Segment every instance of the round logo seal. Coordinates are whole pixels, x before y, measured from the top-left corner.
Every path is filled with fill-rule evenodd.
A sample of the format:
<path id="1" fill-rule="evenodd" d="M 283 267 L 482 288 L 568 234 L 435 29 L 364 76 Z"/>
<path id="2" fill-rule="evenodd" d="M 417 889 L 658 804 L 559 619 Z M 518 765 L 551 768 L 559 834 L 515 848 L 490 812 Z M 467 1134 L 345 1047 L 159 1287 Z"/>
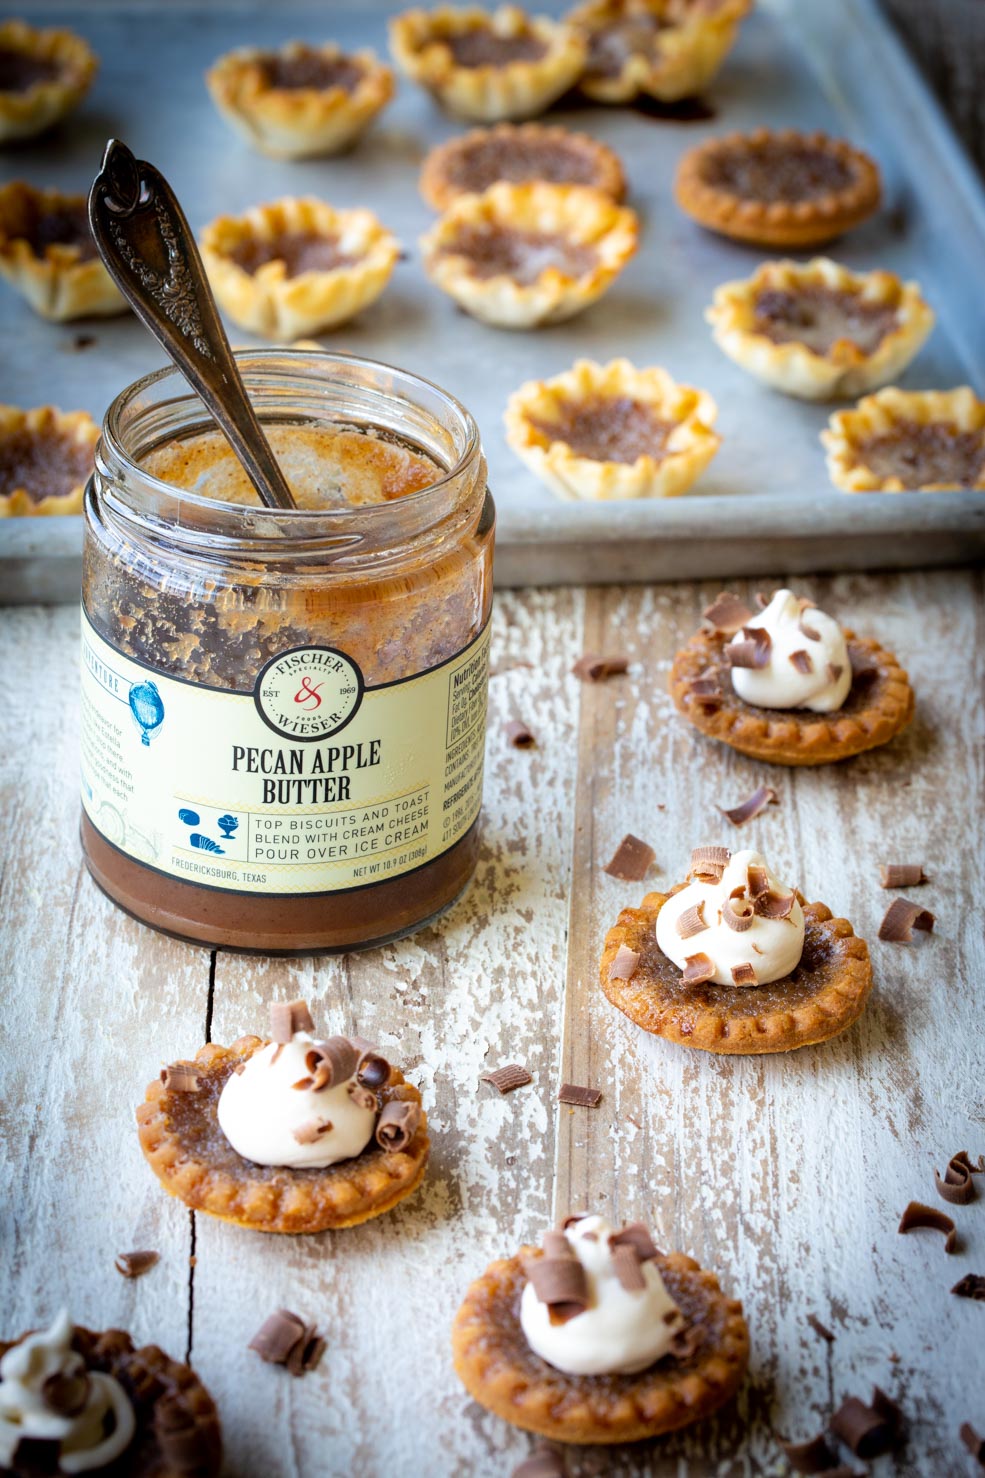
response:
<path id="1" fill-rule="evenodd" d="M 288 739 L 305 742 L 323 739 L 336 733 L 348 724 L 360 707 L 365 687 L 361 670 L 347 655 L 333 648 L 311 646 L 293 649 L 270 660 L 260 672 L 254 690 L 254 701 L 261 718 L 272 730 Z"/>

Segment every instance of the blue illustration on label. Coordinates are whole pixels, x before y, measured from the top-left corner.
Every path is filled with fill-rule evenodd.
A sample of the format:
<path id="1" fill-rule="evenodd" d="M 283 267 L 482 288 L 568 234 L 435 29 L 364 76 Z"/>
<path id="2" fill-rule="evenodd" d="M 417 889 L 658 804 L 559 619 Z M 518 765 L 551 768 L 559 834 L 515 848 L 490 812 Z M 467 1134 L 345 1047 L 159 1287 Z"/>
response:
<path id="1" fill-rule="evenodd" d="M 191 827 L 200 825 L 200 816 L 198 812 L 187 808 L 183 808 L 178 810 L 178 817 L 181 822 Z"/>
<path id="2" fill-rule="evenodd" d="M 128 702 L 134 722 L 140 732 L 142 745 L 149 746 L 151 738 L 155 737 L 163 724 L 165 715 L 164 705 L 156 685 L 151 681 L 146 681 L 131 685 Z"/>
<path id="3" fill-rule="evenodd" d="M 190 845 L 196 849 L 220 855 L 225 855 L 224 849 L 219 846 L 213 839 L 201 833 L 192 833 L 189 839 Z"/>
<path id="4" fill-rule="evenodd" d="M 233 838 L 233 834 L 239 827 L 239 820 L 234 816 L 227 814 L 218 818 L 217 824 L 222 834 L 223 840 L 229 840 Z"/>

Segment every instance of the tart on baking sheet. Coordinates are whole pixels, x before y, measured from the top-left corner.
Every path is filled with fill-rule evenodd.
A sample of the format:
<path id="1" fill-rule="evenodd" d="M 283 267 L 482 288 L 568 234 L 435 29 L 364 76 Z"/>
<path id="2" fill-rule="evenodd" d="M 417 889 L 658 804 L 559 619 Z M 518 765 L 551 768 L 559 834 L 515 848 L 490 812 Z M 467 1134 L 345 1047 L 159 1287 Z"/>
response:
<path id="1" fill-rule="evenodd" d="M 399 243 L 367 209 L 338 210 L 313 197 L 287 198 L 253 208 L 240 217 L 220 216 L 204 229 L 201 242 L 202 256 L 217 299 L 239 326 L 280 343 L 313 334 L 348 321 L 382 294 L 399 256 Z"/>
<path id="2" fill-rule="evenodd" d="M 247 1035 L 226 1047 L 208 1043 L 191 1060 L 172 1064 L 147 1089 L 146 1100 L 137 1110 L 140 1143 L 147 1160 L 167 1191 L 190 1207 L 254 1230 L 282 1233 L 316 1232 L 356 1225 L 389 1210 L 421 1184 L 430 1148 L 419 1091 L 361 1038 L 318 1038 L 305 1002 L 271 1005 L 271 1041 Z"/>
<path id="3" fill-rule="evenodd" d="M 621 163 L 613 151 L 587 134 L 572 132 L 563 128 L 503 123 L 488 129 L 479 129 L 452 139 L 432 150 L 426 158 L 420 181 L 421 196 L 436 210 L 444 210 L 461 195 L 479 194 L 500 181 L 519 184 L 540 180 L 551 184 L 591 186 L 619 202 L 625 195 L 625 179 Z"/>
<path id="4" fill-rule="evenodd" d="M 33 137 L 43 132 L 70 112 L 81 100 L 90 88 L 98 67 L 97 59 L 85 41 L 68 29 L 35 29 L 19 18 L 0 21 L 0 143 Z"/>
<path id="5" fill-rule="evenodd" d="M 740 1303 L 724 1295 L 714 1275 L 683 1254 L 658 1252 L 642 1222 L 615 1230 L 602 1216 L 569 1217 L 561 1230 L 545 1232 L 541 1247 L 524 1246 L 515 1255 L 494 1261 L 470 1286 L 454 1321 L 452 1339 L 455 1370 L 475 1401 L 509 1423 L 549 1438 L 571 1444 L 631 1442 L 655 1437 L 702 1420 L 729 1400 L 737 1390 L 748 1364 L 749 1338 Z"/>
<path id="6" fill-rule="evenodd" d="M 273 157 L 294 158 L 325 156 L 343 151 L 354 143 L 393 97 L 393 73 L 368 50 L 348 54 L 332 42 L 314 47 L 295 41 L 271 51 L 245 47 L 221 56 L 205 75 L 209 91 L 220 113 L 260 151 Z"/>
<path id="7" fill-rule="evenodd" d="M 42 317 L 59 322 L 90 316 L 110 316 L 126 311 L 128 306 L 99 258 L 88 221 L 86 197 L 50 189 L 38 189 L 19 180 L 0 187 L 0 273 Z"/>
<path id="8" fill-rule="evenodd" d="M 845 492 L 889 492 L 985 489 L 985 401 L 979 400 L 968 386 L 946 391 L 904 391 L 892 386 L 861 399 L 854 408 L 834 413 L 821 437 L 832 482 Z"/>
<path id="9" fill-rule="evenodd" d="M 99 438 L 99 428 L 85 412 L 62 413 L 50 405 L 26 411 L 12 405 L 0 405 L 0 518 L 11 516 L 38 516 L 81 513 L 84 487 L 93 469 L 95 447 Z"/>
<path id="10" fill-rule="evenodd" d="M 735 40 L 741 20 L 751 8 L 752 0 L 589 0 L 570 14 L 569 21 L 585 34 L 588 45 L 588 61 L 579 85 L 589 98 L 605 103 L 626 103 L 641 93 L 667 103 L 696 95 L 706 87 L 718 71 Z"/>
<path id="11" fill-rule="evenodd" d="M 480 195 L 463 196 L 453 202 L 421 241 L 425 268 L 430 278 L 472 316 L 498 327 L 528 328 L 569 319 L 599 299 L 633 256 L 638 242 L 638 222 L 635 213 L 590 187 L 535 182 L 523 184 L 497 183 Z"/>
<path id="12" fill-rule="evenodd" d="M 791 766 L 824 764 L 841 760 L 889 742 L 909 724 L 914 710 L 914 695 L 907 676 L 893 655 L 874 639 L 859 637 L 789 590 L 779 590 L 755 612 L 737 597 L 724 592 L 704 613 L 704 625 L 675 656 L 668 685 L 676 708 L 701 732 L 761 761 Z"/>
<path id="13" fill-rule="evenodd" d="M 675 183 L 675 195 L 680 208 L 706 228 L 736 239 L 783 248 L 818 246 L 861 223 L 877 209 L 881 195 L 880 171 L 869 156 L 846 141 L 823 134 L 761 128 L 749 133 L 732 133 L 709 140 L 689 150 L 681 159 Z"/>
<path id="14" fill-rule="evenodd" d="M 809 262 L 777 261 L 763 263 L 750 278 L 723 284 L 715 291 L 713 305 L 705 312 L 718 346 L 736 363 L 770 387 L 803 399 L 822 399 L 863 394 L 898 377 L 919 351 L 934 325 L 934 315 L 915 283 L 905 283 L 890 272 L 854 273 L 830 259 L 818 258 Z"/>
<path id="15" fill-rule="evenodd" d="M 724 847 L 694 848 L 687 880 L 666 893 L 650 892 L 638 908 L 625 908 L 606 937 L 600 968 L 601 987 L 608 1000 L 642 1029 L 682 1045 L 722 1054 L 750 1055 L 787 1051 L 824 1041 L 845 1031 L 862 1013 L 873 982 L 867 947 L 845 919 L 834 918 L 825 904 L 806 902 L 801 893 L 778 880 L 761 854 L 752 850 L 731 853 Z"/>
<path id="16" fill-rule="evenodd" d="M 588 55 L 584 39 L 571 25 L 539 16 L 531 16 L 517 6 L 507 5 L 490 12 L 475 6 L 459 9 L 443 6 L 433 10 L 411 9 L 390 22 L 391 51 L 403 72 L 429 90 L 447 111 L 464 120 L 483 123 L 533 118 L 576 83 Z"/>
<path id="17" fill-rule="evenodd" d="M 561 498 L 601 500 L 669 496 L 684 493 L 709 463 L 720 445 L 720 437 L 711 429 L 718 410 L 708 393 L 678 384 L 660 367 L 637 369 L 626 359 L 616 359 L 605 365 L 579 359 L 570 370 L 547 381 L 529 381 L 511 396 L 504 416 L 508 443 L 537 477 Z"/>

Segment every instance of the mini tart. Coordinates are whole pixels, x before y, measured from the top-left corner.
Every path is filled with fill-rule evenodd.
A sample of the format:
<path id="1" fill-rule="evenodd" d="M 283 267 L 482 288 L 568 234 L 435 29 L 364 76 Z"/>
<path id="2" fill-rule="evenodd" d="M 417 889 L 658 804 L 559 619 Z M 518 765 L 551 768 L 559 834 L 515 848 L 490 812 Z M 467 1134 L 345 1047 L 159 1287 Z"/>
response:
<path id="1" fill-rule="evenodd" d="M 76 1324 L 71 1347 L 84 1359 L 87 1369 L 112 1376 L 120 1384 L 132 1404 L 136 1421 L 135 1436 L 117 1460 L 95 1471 L 122 1478 L 214 1478 L 222 1466 L 221 1426 L 214 1401 L 190 1366 L 166 1356 L 155 1344 L 136 1348 L 128 1333 L 115 1329 L 97 1333 Z M 32 1332 L 27 1330 L 16 1340 L 0 1342 L 0 1358 Z M 26 1472 L 21 1467 L 2 1472 Z M 39 1467 L 33 1472 L 50 1471 Z"/>
<path id="2" fill-rule="evenodd" d="M 425 1116 L 406 1150 L 392 1154 L 371 1142 L 358 1156 L 323 1169 L 298 1169 L 257 1165 L 236 1153 L 218 1125 L 218 1099 L 229 1076 L 267 1043 L 255 1036 L 246 1036 L 225 1047 L 210 1043 L 199 1050 L 193 1061 L 200 1085 L 197 1093 L 167 1090 L 159 1079 L 150 1084 L 137 1113 L 140 1143 L 148 1162 L 168 1192 L 192 1208 L 253 1230 L 281 1233 L 311 1233 L 356 1225 L 386 1212 L 418 1187 L 423 1177 L 430 1147 Z M 381 1104 L 398 1098 L 420 1104 L 420 1093 L 393 1067 L 380 1095 Z"/>
<path id="3" fill-rule="evenodd" d="M 582 91 L 596 102 L 625 103 L 642 94 L 670 103 L 700 93 L 715 76 L 734 43 L 741 21 L 751 8 L 752 0 L 589 0 L 570 14 L 569 21 L 584 33 L 588 46 L 588 63 L 579 84 Z"/>
<path id="4" fill-rule="evenodd" d="M 463 196 L 455 201 L 421 240 L 425 268 L 431 279 L 471 315 L 487 323 L 504 328 L 528 328 L 571 318 L 603 295 L 638 247 L 638 222 L 635 214 L 599 191 L 586 187 L 535 182 L 526 184 L 498 183 L 480 195 Z"/>
<path id="5" fill-rule="evenodd" d="M 726 283 L 717 289 L 705 319 L 713 326 L 715 341 L 727 356 L 763 383 L 799 399 L 818 400 L 862 394 L 897 377 L 918 353 L 934 325 L 934 315 L 915 282 L 905 283 L 889 272 L 853 273 L 829 259 L 818 258 L 806 263 L 787 261 L 766 262 L 748 279 Z"/>
<path id="6" fill-rule="evenodd" d="M 392 98 L 394 88 L 392 71 L 367 50 L 348 55 L 333 43 L 315 47 L 292 41 L 274 52 L 245 47 L 224 55 L 206 73 L 207 86 L 218 110 L 257 150 L 276 158 L 298 158 L 334 155 L 351 146 Z"/>
<path id="7" fill-rule="evenodd" d="M 906 392 L 892 386 L 860 400 L 854 408 L 833 414 L 821 438 L 827 452 L 827 465 L 832 482 L 844 492 L 885 492 L 966 490 L 985 490 L 985 404 L 966 386 L 947 391 Z"/>
<path id="8" fill-rule="evenodd" d="M 337 210 L 313 197 L 283 199 L 253 208 L 241 217 L 221 216 L 206 227 L 201 239 L 202 256 L 217 299 L 240 327 L 277 342 L 288 342 L 344 323 L 381 296 L 399 256 L 399 243 L 368 209 Z"/>
<path id="9" fill-rule="evenodd" d="M 549 105 L 575 84 L 583 69 L 588 51 L 583 37 L 569 24 L 530 15 L 518 7 L 507 5 L 490 12 L 477 7 L 459 9 L 443 6 L 433 10 L 414 9 L 397 16 L 390 24 L 390 45 L 395 59 L 406 74 L 431 92 L 446 110 L 460 119 L 481 123 L 533 118 L 546 110 Z"/>
<path id="10" fill-rule="evenodd" d="M 808 134 L 762 128 L 747 134 L 733 133 L 706 141 L 686 152 L 679 165 L 674 192 L 680 208 L 706 228 L 735 239 L 778 247 L 807 247 L 823 243 L 859 224 L 877 209 L 881 195 L 880 172 L 870 157 L 847 142 L 819 132 Z"/>
<path id="11" fill-rule="evenodd" d="M 759 761 L 789 766 L 818 765 L 842 760 L 889 742 L 909 724 L 914 710 L 914 695 L 907 676 L 894 656 L 873 639 L 859 638 L 846 628 L 844 632 L 854 680 L 842 708 L 827 714 L 804 709 L 766 709 L 747 704 L 735 693 L 724 649 L 735 633 L 700 629 L 675 656 L 668 687 L 676 708 L 700 731 Z"/>
<path id="12" fill-rule="evenodd" d="M 426 158 L 420 181 L 420 192 L 427 203 L 440 212 L 462 195 L 479 194 L 498 182 L 521 184 L 539 180 L 550 184 L 591 186 L 618 202 L 625 196 L 625 178 L 619 158 L 611 149 L 585 134 L 534 124 L 518 126 L 504 123 L 490 129 L 479 129 L 452 139 L 432 150 Z"/>
<path id="13" fill-rule="evenodd" d="M 97 58 L 83 39 L 68 29 L 35 29 L 18 18 L 0 22 L 0 143 L 33 137 L 43 132 L 71 111 L 89 90 L 98 68 Z"/>
<path id="14" fill-rule="evenodd" d="M 541 1250 L 528 1246 L 512 1257 L 495 1261 L 470 1286 L 453 1324 L 452 1341 L 455 1370 L 472 1397 L 481 1405 L 513 1425 L 562 1442 L 574 1444 L 631 1442 L 657 1436 L 702 1420 L 732 1397 L 740 1384 L 748 1363 L 749 1337 L 740 1302 L 725 1297 L 715 1276 L 681 1253 L 658 1254 L 656 1264 L 668 1292 L 701 1338 L 687 1359 L 668 1355 L 636 1375 L 572 1376 L 554 1368 L 529 1348 L 520 1323 L 520 1301 L 527 1278 L 523 1264 L 541 1255 Z"/>
<path id="15" fill-rule="evenodd" d="M 16 180 L 0 188 L 0 273 L 42 317 L 55 321 L 65 321 L 83 317 L 112 316 L 127 310 L 127 305 L 99 258 L 88 224 L 86 196 L 38 189 Z"/>
<path id="16" fill-rule="evenodd" d="M 636 369 L 627 359 L 616 359 L 603 366 L 589 360 L 578 360 L 570 370 L 549 380 L 528 382 L 510 397 L 504 418 L 508 443 L 537 477 L 561 498 L 602 500 L 670 496 L 683 494 L 709 463 L 720 445 L 720 438 L 711 428 L 718 410 L 708 393 L 678 384 L 661 368 Z"/>
<path id="17" fill-rule="evenodd" d="M 0 518 L 11 516 L 38 516 L 81 513 L 84 487 L 92 471 L 99 428 L 85 412 L 63 413 L 50 406 L 25 411 L 11 405 L 0 405 Z"/>
<path id="18" fill-rule="evenodd" d="M 680 968 L 661 951 L 656 942 L 655 921 L 666 900 L 686 885 L 681 883 L 668 894 L 648 893 L 639 908 L 625 908 L 606 937 L 600 968 L 601 987 L 609 1001 L 645 1031 L 685 1046 L 721 1054 L 746 1055 L 785 1052 L 824 1041 L 847 1030 L 861 1015 L 873 984 L 867 944 L 856 936 L 849 921 L 833 917 L 826 905 L 806 902 L 798 891 L 805 918 L 805 939 L 801 961 L 791 974 L 775 982 L 752 987 L 684 984 Z M 630 980 L 609 979 L 609 969 L 621 944 L 639 954 L 639 961 Z"/>

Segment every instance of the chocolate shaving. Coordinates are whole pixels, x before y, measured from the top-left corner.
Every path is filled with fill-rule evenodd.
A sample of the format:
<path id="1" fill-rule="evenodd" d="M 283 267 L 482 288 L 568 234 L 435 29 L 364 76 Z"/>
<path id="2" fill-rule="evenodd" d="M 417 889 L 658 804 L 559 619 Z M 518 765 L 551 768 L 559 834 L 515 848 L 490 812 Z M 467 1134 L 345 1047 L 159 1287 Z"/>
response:
<path id="1" fill-rule="evenodd" d="M 756 591 L 754 598 L 757 608 L 761 611 L 766 609 L 770 603 L 771 597 L 760 591 Z"/>
<path id="2" fill-rule="evenodd" d="M 389 1061 L 381 1055 L 368 1043 L 363 1039 L 352 1039 L 352 1044 L 361 1054 L 356 1074 L 357 1081 L 364 1087 L 375 1090 L 386 1085 L 391 1075 L 391 1069 Z"/>
<path id="3" fill-rule="evenodd" d="M 618 1232 L 609 1235 L 608 1244 L 611 1250 L 626 1245 L 633 1246 L 639 1262 L 644 1262 L 657 1258 L 659 1254 L 648 1229 L 641 1221 L 628 1224 Z"/>
<path id="4" fill-rule="evenodd" d="M 960 1297 L 967 1298 L 972 1300 L 985 1302 L 985 1276 L 978 1274 L 967 1274 L 956 1284 L 951 1288 L 950 1292 Z"/>
<path id="5" fill-rule="evenodd" d="M 117 1254 L 114 1265 L 120 1274 L 129 1279 L 139 1278 L 157 1264 L 160 1259 L 160 1254 L 152 1250 L 139 1250 Z"/>
<path id="6" fill-rule="evenodd" d="M 689 938 L 709 928 L 703 917 L 704 899 L 687 909 L 678 918 L 676 922 L 676 931 L 681 938 Z"/>
<path id="7" fill-rule="evenodd" d="M 869 1459 L 888 1453 L 896 1443 L 899 1436 L 902 1416 L 899 1407 L 875 1387 L 872 1406 L 868 1406 L 857 1397 L 846 1397 L 830 1421 L 830 1429 L 858 1458 Z"/>
<path id="8" fill-rule="evenodd" d="M 872 682 L 878 677 L 880 669 L 878 665 L 867 652 L 856 650 L 849 647 L 849 657 L 852 673 L 853 685 L 866 685 Z"/>
<path id="9" fill-rule="evenodd" d="M 732 854 L 728 848 L 717 846 L 705 846 L 692 849 L 689 870 L 689 874 L 704 879 L 720 881 Z"/>
<path id="10" fill-rule="evenodd" d="M 56 1371 L 45 1378 L 41 1386 L 41 1395 L 45 1406 L 50 1410 L 62 1416 L 71 1417 L 78 1415 L 84 1408 L 89 1396 L 90 1383 L 87 1371 L 82 1370 L 75 1374 Z"/>
<path id="11" fill-rule="evenodd" d="M 641 955 L 624 944 L 620 944 L 616 954 L 610 964 L 608 978 L 626 981 L 632 978 L 637 968 Z"/>
<path id="12" fill-rule="evenodd" d="M 198 1092 L 200 1088 L 198 1072 L 188 1063 L 176 1063 L 166 1067 L 161 1071 L 160 1078 L 165 1090 L 172 1092 Z"/>
<path id="13" fill-rule="evenodd" d="M 909 863 L 880 864 L 880 874 L 881 886 L 886 889 L 892 889 L 916 886 L 924 884 L 929 881 L 925 874 L 921 864 Z"/>
<path id="14" fill-rule="evenodd" d="M 321 1136 L 331 1131 L 334 1127 L 331 1121 L 311 1118 L 304 1122 L 292 1131 L 292 1136 L 299 1145 L 307 1145 L 317 1142 Z"/>
<path id="15" fill-rule="evenodd" d="M 326 1346 L 325 1340 L 317 1335 L 314 1325 L 306 1325 L 300 1338 L 291 1351 L 285 1363 L 287 1369 L 292 1376 L 299 1377 L 316 1368 L 322 1357 Z"/>
<path id="16" fill-rule="evenodd" d="M 565 1323 L 587 1309 L 589 1299 L 587 1275 L 584 1268 L 562 1233 L 549 1232 L 544 1235 L 544 1255 L 527 1263 L 525 1271 L 539 1301 L 547 1305 L 552 1323 Z"/>
<path id="17" fill-rule="evenodd" d="M 764 627 L 743 627 L 744 640 L 733 639 L 724 649 L 725 660 L 730 667 L 749 669 L 763 669 L 769 664 L 772 642 L 769 633 Z"/>
<path id="18" fill-rule="evenodd" d="M 717 971 L 714 962 L 707 954 L 699 953 L 685 959 L 682 975 L 682 979 L 685 984 L 696 985 L 704 983 L 712 979 Z"/>
<path id="19" fill-rule="evenodd" d="M 799 629 L 802 635 L 809 640 L 816 641 L 820 640 L 820 633 L 806 622 L 804 618 L 804 613 L 802 610 L 798 623 Z"/>
<path id="20" fill-rule="evenodd" d="M 912 1200 L 903 1211 L 898 1227 L 898 1233 L 904 1234 L 917 1229 L 929 1229 L 941 1232 L 945 1235 L 945 1252 L 950 1254 L 955 1251 L 958 1239 L 954 1221 L 951 1217 L 939 1209 Z"/>
<path id="21" fill-rule="evenodd" d="M 313 1032 L 314 1023 L 306 1002 L 302 998 L 289 1002 L 271 1002 L 269 1006 L 271 1037 L 275 1043 L 284 1045 L 290 1042 L 296 1032 Z"/>
<path id="22" fill-rule="evenodd" d="M 314 1093 L 345 1082 L 354 1076 L 360 1061 L 360 1052 L 346 1037 L 336 1036 L 313 1044 L 305 1053 L 305 1065 L 309 1076 L 292 1085 L 297 1089 L 311 1089 Z"/>
<path id="23" fill-rule="evenodd" d="M 751 898 L 755 901 L 768 892 L 770 887 L 768 873 L 765 867 L 750 865 L 747 870 L 747 890 Z"/>
<path id="24" fill-rule="evenodd" d="M 598 682 L 627 672 L 629 663 L 625 656 L 604 656 L 588 653 L 579 658 L 572 668 L 572 672 L 582 681 Z"/>
<path id="25" fill-rule="evenodd" d="M 879 927 L 878 937 L 881 941 L 908 943 L 912 941 L 912 930 L 915 928 L 925 932 L 932 932 L 935 920 L 933 914 L 928 910 L 904 898 L 896 898 L 889 906 Z"/>
<path id="26" fill-rule="evenodd" d="M 799 1443 L 780 1441 L 779 1445 L 794 1471 L 799 1474 L 812 1475 L 829 1472 L 837 1463 L 837 1458 L 826 1440 L 825 1434 L 821 1433 L 812 1439 Z"/>
<path id="27" fill-rule="evenodd" d="M 985 1467 L 985 1440 L 969 1422 L 963 1422 L 959 1430 L 960 1440 L 980 1466 Z"/>
<path id="28" fill-rule="evenodd" d="M 670 1353 L 680 1361 L 687 1361 L 695 1354 L 702 1344 L 702 1335 L 700 1326 L 693 1324 L 685 1324 L 673 1333 L 669 1347 Z"/>
<path id="29" fill-rule="evenodd" d="M 791 915 L 796 898 L 795 892 L 779 895 L 769 890 L 765 895 L 761 895 L 755 902 L 755 910 L 758 915 L 772 919 L 785 919 Z"/>
<path id="30" fill-rule="evenodd" d="M 644 880 L 652 865 L 656 854 L 648 844 L 632 834 L 625 834 L 609 863 L 603 869 L 607 874 L 620 880 L 638 882 Z"/>
<path id="31" fill-rule="evenodd" d="M 532 1076 L 526 1068 L 518 1064 L 509 1064 L 485 1073 L 481 1075 L 480 1080 L 490 1083 L 500 1094 L 504 1095 L 520 1087 L 525 1086 L 533 1081 Z"/>
<path id="32" fill-rule="evenodd" d="M 834 684 L 838 681 L 841 676 L 844 669 L 843 665 L 830 662 L 827 665 L 827 674 L 829 683 Z"/>
<path id="33" fill-rule="evenodd" d="M 967 1151 L 963 1150 L 952 1156 L 946 1168 L 943 1180 L 935 1169 L 934 1175 L 936 1188 L 941 1197 L 952 1204 L 965 1205 L 975 1199 L 975 1188 L 972 1176 L 985 1172 L 985 1157 L 980 1157 L 978 1166 L 972 1165 Z"/>
<path id="34" fill-rule="evenodd" d="M 280 1309 L 266 1319 L 249 1343 L 248 1348 L 256 1352 L 267 1363 L 285 1365 L 291 1353 L 304 1338 L 307 1327 L 301 1318 L 287 1309 Z"/>
<path id="35" fill-rule="evenodd" d="M 737 986 L 742 987 L 755 986 L 759 983 L 754 966 L 747 962 L 731 967 L 732 982 Z"/>
<path id="36" fill-rule="evenodd" d="M 716 629 L 726 633 L 738 631 L 753 617 L 754 613 L 742 599 L 733 593 L 725 591 L 719 594 L 712 603 L 703 612 L 703 619 Z"/>
<path id="37" fill-rule="evenodd" d="M 623 1243 L 612 1247 L 612 1264 L 618 1280 L 623 1289 L 629 1292 L 643 1291 L 646 1286 L 642 1265 L 635 1247 L 629 1243 Z"/>
<path id="38" fill-rule="evenodd" d="M 376 1143 L 384 1150 L 390 1153 L 398 1153 L 408 1150 L 422 1121 L 422 1110 L 417 1102 L 410 1100 L 391 1099 L 382 1109 L 375 1131 Z"/>
<path id="39" fill-rule="evenodd" d="M 716 672 L 711 668 L 688 683 L 688 697 L 698 700 L 705 709 L 711 711 L 721 707 L 723 702 L 723 694 L 720 680 Z"/>
<path id="40" fill-rule="evenodd" d="M 514 1469 L 511 1478 L 568 1478 L 568 1469 L 562 1454 L 555 1448 L 545 1445 L 541 1445 Z"/>
<path id="41" fill-rule="evenodd" d="M 504 732 L 508 743 L 517 748 L 531 748 L 536 747 L 537 743 L 535 736 L 525 723 L 515 719 L 504 723 Z"/>
<path id="42" fill-rule="evenodd" d="M 739 826 L 761 814 L 769 805 L 778 804 L 777 793 L 770 786 L 761 785 L 744 801 L 732 808 L 717 808 L 732 824 Z"/>
<path id="43" fill-rule="evenodd" d="M 807 1322 L 814 1332 L 821 1338 L 830 1343 L 835 1342 L 835 1335 L 832 1330 L 822 1323 L 818 1317 L 813 1313 L 809 1313 L 807 1317 Z"/>
<path id="44" fill-rule="evenodd" d="M 755 905 L 751 900 L 740 895 L 728 898 L 722 906 L 721 914 L 722 922 L 733 931 L 743 932 L 749 929 L 752 925 L 755 913 Z"/>
<path id="45" fill-rule="evenodd" d="M 356 1082 L 352 1082 L 347 1085 L 347 1093 L 357 1107 L 376 1113 L 379 1109 L 379 1102 L 376 1092 Z"/>
<path id="46" fill-rule="evenodd" d="M 804 649 L 800 649 L 791 653 L 789 659 L 795 670 L 804 675 L 812 674 L 814 667 L 813 660 L 809 653 Z"/>
<path id="47" fill-rule="evenodd" d="M 558 1094 L 558 1101 L 564 1104 L 583 1107 L 594 1108 L 598 1106 L 602 1098 L 602 1090 L 593 1087 L 576 1085 L 571 1083 L 563 1083 Z"/>

